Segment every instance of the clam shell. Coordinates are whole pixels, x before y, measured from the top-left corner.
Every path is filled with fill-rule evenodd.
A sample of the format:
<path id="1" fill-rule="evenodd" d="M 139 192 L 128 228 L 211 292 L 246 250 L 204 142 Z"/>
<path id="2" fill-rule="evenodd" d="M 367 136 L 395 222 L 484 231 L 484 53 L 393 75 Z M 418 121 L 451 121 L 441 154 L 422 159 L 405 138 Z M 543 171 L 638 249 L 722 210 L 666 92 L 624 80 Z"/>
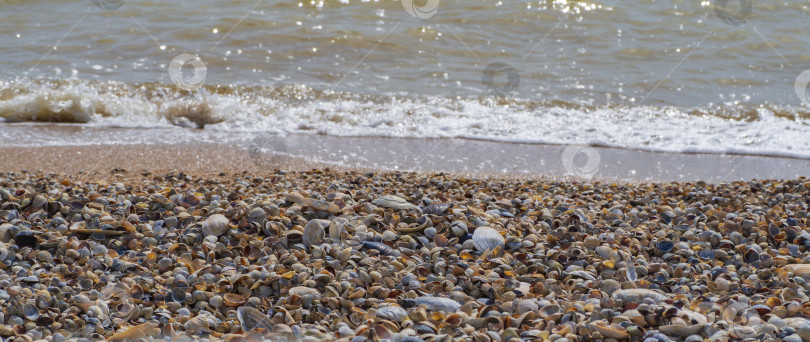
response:
<path id="1" fill-rule="evenodd" d="M 238 294 L 232 293 L 227 293 L 223 295 L 224 303 L 227 306 L 232 307 L 236 307 L 240 306 L 245 303 L 245 298 Z"/>
<path id="2" fill-rule="evenodd" d="M 505 243 L 505 239 L 499 232 L 492 228 L 486 227 L 480 227 L 475 230 L 472 238 L 474 246 L 479 252 L 483 252 L 494 249 L 499 247 L 503 250 Z"/>
<path id="3" fill-rule="evenodd" d="M 594 330 L 599 332 L 603 336 L 620 340 L 626 339 L 629 335 L 625 329 L 618 325 L 609 325 L 604 321 L 597 321 L 588 324 L 588 328 L 589 327 Z"/>
<path id="4" fill-rule="evenodd" d="M 230 224 L 228 220 L 224 215 L 218 214 L 214 214 L 208 218 L 203 222 L 201 230 L 205 234 L 209 236 L 220 236 L 228 232 L 231 228 Z"/>
<path id="5" fill-rule="evenodd" d="M 377 317 L 397 322 L 401 322 L 405 320 L 408 316 L 407 312 L 402 307 L 394 305 L 384 306 L 385 307 L 378 308 L 377 313 Z"/>
<path id="6" fill-rule="evenodd" d="M 302 241 L 304 245 L 308 247 L 312 245 L 318 245 L 322 243 L 325 235 L 325 228 L 330 225 L 330 221 L 326 220 L 311 220 L 306 225 L 304 229 Z"/>
<path id="7" fill-rule="evenodd" d="M 646 299 L 651 299 L 656 302 L 660 302 L 666 300 L 666 296 L 658 292 L 652 290 L 644 289 L 622 289 L 614 292 L 612 296 L 615 299 L 620 299 L 626 302 L 642 302 Z"/>
<path id="8" fill-rule="evenodd" d="M 395 210 L 404 210 L 415 209 L 419 208 L 410 203 L 406 200 L 400 197 L 392 195 L 385 195 L 377 198 L 372 201 L 372 204 L 381 207 L 387 208 L 391 208 Z"/>
<path id="9" fill-rule="evenodd" d="M 247 332 L 259 328 L 272 332 L 273 330 L 273 324 L 269 317 L 258 310 L 244 306 L 237 309 L 237 317 L 244 332 Z"/>
<path id="10" fill-rule="evenodd" d="M 613 279 L 607 279 L 602 281 L 600 286 L 601 290 L 608 294 L 608 295 L 612 295 L 613 293 L 621 288 L 621 284 L 617 281 Z"/>
<path id="11" fill-rule="evenodd" d="M 434 311 L 451 312 L 455 312 L 462 306 L 454 300 L 448 298 L 438 297 L 427 297 L 419 297 L 414 299 L 415 304 L 421 306 L 425 306 L 427 310 Z"/>

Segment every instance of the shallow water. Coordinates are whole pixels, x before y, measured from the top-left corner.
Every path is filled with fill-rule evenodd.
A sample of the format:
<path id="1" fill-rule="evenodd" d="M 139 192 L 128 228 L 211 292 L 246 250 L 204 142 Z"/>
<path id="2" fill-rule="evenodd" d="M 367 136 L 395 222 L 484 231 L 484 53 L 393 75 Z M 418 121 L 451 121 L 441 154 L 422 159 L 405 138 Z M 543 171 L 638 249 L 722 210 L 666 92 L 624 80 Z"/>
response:
<path id="1" fill-rule="evenodd" d="M 0 116 L 8 121 L 55 121 L 102 127 L 135 127 L 146 129 L 144 136 L 161 134 L 159 128 L 181 126 L 228 132 L 263 132 L 365 137 L 467 138 L 519 143 L 584 144 L 650 151 L 750 154 L 810 158 L 810 112 L 804 102 L 808 77 L 799 77 L 810 64 L 808 26 L 809 6 L 803 2 L 769 2 L 729 1 L 727 9 L 710 1 L 464 1 L 413 2 L 426 11 L 409 14 L 405 1 L 219 1 L 205 0 L 165 2 L 127 0 L 47 1 L 0 1 L 0 90 Z M 29 135 L 23 144 L 60 144 L 68 141 Z M 426 10 L 436 2 L 435 13 Z"/>

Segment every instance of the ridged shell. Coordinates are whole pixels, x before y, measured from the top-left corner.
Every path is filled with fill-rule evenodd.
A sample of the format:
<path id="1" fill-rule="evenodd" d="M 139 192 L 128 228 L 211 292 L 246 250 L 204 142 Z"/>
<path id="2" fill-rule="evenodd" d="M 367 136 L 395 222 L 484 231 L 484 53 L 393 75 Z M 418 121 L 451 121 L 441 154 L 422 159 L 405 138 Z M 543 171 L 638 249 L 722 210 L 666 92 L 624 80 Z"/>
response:
<path id="1" fill-rule="evenodd" d="M 454 300 L 448 298 L 438 297 L 417 297 L 414 301 L 418 306 L 424 305 L 427 309 L 431 311 L 454 312 L 458 310 L 462 306 Z"/>
<path id="2" fill-rule="evenodd" d="M 450 208 L 452 207 L 452 203 L 442 203 L 440 204 L 435 204 L 428 206 L 424 207 L 422 210 L 424 214 L 436 215 L 440 215 Z"/>
<path id="3" fill-rule="evenodd" d="M 700 342 L 704 341 L 704 338 L 702 336 L 698 335 L 691 335 L 685 339 L 685 342 Z"/>
<path id="4" fill-rule="evenodd" d="M 619 282 L 613 279 L 607 279 L 602 281 L 600 286 L 601 290 L 608 294 L 608 295 L 612 295 L 613 293 L 621 288 L 621 286 Z"/>
<path id="5" fill-rule="evenodd" d="M 528 312 L 535 311 L 539 309 L 539 307 L 536 300 L 530 299 L 516 299 L 513 303 L 513 308 L 516 313 L 521 314 Z"/>
<path id="6" fill-rule="evenodd" d="M 237 317 L 244 332 L 250 331 L 254 329 L 259 328 L 269 331 L 273 331 L 273 324 L 269 317 L 261 312 L 253 308 L 242 306 L 237 311 Z"/>
<path id="7" fill-rule="evenodd" d="M 658 302 L 665 300 L 666 296 L 658 292 L 652 290 L 644 289 L 625 289 L 621 290 L 617 290 L 612 296 L 614 299 L 620 299 L 626 302 L 642 302 L 648 298 Z"/>
<path id="8" fill-rule="evenodd" d="M 494 229 L 487 227 L 480 227 L 475 230 L 472 238 L 474 246 L 479 252 L 483 252 L 494 249 L 497 247 L 503 248 L 505 244 L 505 239 L 499 232 Z"/>
<path id="9" fill-rule="evenodd" d="M 322 243 L 325 235 L 325 227 L 328 227 L 330 225 L 330 221 L 326 220 L 320 220 L 316 219 L 308 222 L 304 228 L 302 240 L 305 246 L 318 245 Z"/>
<path id="10" fill-rule="evenodd" d="M 376 198 L 371 203 L 379 207 L 390 208 L 397 210 L 401 210 L 416 209 L 417 207 L 406 200 L 400 197 L 392 195 L 387 195 Z"/>
<path id="11" fill-rule="evenodd" d="M 207 235 L 220 236 L 226 233 L 231 228 L 228 219 L 224 215 L 218 214 L 214 214 L 205 220 L 202 225 L 202 232 Z"/>
<path id="12" fill-rule="evenodd" d="M 397 322 L 401 322 L 405 320 L 408 316 L 407 312 L 401 307 L 393 305 L 382 307 L 377 310 L 377 317 Z"/>
<path id="13" fill-rule="evenodd" d="M 603 260 L 611 260 L 613 251 L 609 246 L 602 245 L 595 248 L 595 253 L 600 256 Z"/>
<path id="14" fill-rule="evenodd" d="M 784 342 L 801 342 L 803 341 L 801 337 L 799 335 L 795 334 L 790 334 L 792 335 L 785 336 L 783 339 Z"/>

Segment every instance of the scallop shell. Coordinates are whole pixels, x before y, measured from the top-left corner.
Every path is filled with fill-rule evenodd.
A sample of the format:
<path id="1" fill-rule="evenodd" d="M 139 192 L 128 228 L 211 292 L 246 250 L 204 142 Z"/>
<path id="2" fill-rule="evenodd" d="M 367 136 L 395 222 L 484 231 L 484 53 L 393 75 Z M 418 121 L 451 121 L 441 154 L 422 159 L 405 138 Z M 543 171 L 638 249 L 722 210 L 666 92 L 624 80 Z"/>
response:
<path id="1" fill-rule="evenodd" d="M 601 287 L 600 285 L 601 290 L 608 294 L 608 295 L 612 295 L 613 293 L 621 288 L 621 284 L 617 281 L 613 279 L 606 279 L 601 282 Z"/>
<path id="2" fill-rule="evenodd" d="M 311 220 L 306 225 L 304 229 L 302 241 L 304 245 L 308 247 L 312 245 L 317 245 L 321 244 L 324 238 L 325 232 L 325 227 L 328 227 L 330 225 L 330 221 L 326 220 Z"/>
<path id="3" fill-rule="evenodd" d="M 394 305 L 390 305 L 388 306 L 382 307 L 377 310 L 377 317 L 397 322 L 401 322 L 408 318 L 408 314 L 402 307 Z"/>
<path id="4" fill-rule="evenodd" d="M 250 331 L 254 329 L 259 328 L 269 331 L 273 331 L 273 323 L 268 316 L 253 308 L 244 306 L 237 309 L 237 317 L 244 332 Z"/>
<path id="5" fill-rule="evenodd" d="M 611 260 L 613 251 L 609 246 L 601 245 L 602 246 L 597 246 L 595 249 L 595 253 L 600 256 L 603 260 Z"/>
<path id="6" fill-rule="evenodd" d="M 205 220 L 202 225 L 201 229 L 203 233 L 207 235 L 220 236 L 224 234 L 231 229 L 230 224 L 228 220 L 224 215 L 218 214 L 214 214 Z"/>
<path id="7" fill-rule="evenodd" d="M 513 302 L 513 308 L 515 312 L 522 315 L 527 312 L 531 312 L 535 311 L 539 309 L 539 307 L 536 300 L 530 299 L 518 299 Z"/>
<path id="8" fill-rule="evenodd" d="M 790 334 L 792 335 L 785 336 L 783 339 L 784 342 L 801 342 L 803 341 L 801 337 L 799 335 L 795 334 Z"/>
<path id="9" fill-rule="evenodd" d="M 498 247 L 503 248 L 505 244 L 505 239 L 499 232 L 494 229 L 487 227 L 480 227 L 475 230 L 472 238 L 474 246 L 479 252 L 483 252 L 494 249 Z"/>
<path id="10" fill-rule="evenodd" d="M 418 207 L 408 202 L 404 199 L 400 197 L 392 195 L 385 195 L 377 198 L 372 201 L 372 204 L 381 207 L 387 208 L 391 208 L 397 210 L 402 210 L 417 209 Z"/>

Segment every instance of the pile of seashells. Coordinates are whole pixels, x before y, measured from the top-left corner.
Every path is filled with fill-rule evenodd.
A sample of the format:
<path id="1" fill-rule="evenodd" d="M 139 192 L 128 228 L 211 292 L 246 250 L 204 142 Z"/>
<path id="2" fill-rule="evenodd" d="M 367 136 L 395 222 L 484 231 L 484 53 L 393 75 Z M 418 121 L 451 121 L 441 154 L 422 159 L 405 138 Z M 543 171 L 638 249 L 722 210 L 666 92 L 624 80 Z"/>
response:
<path id="1" fill-rule="evenodd" d="M 313 171 L 257 175 L 241 174 L 196 178 L 183 173 L 142 174 L 86 180 L 62 174 L 0 173 L 0 338 L 11 341 L 180 340 L 415 341 L 688 341 L 767 340 L 810 341 L 810 233 L 807 228 L 810 183 L 806 180 L 705 183 L 621 184 L 566 181 L 469 178 L 444 174 Z"/>

